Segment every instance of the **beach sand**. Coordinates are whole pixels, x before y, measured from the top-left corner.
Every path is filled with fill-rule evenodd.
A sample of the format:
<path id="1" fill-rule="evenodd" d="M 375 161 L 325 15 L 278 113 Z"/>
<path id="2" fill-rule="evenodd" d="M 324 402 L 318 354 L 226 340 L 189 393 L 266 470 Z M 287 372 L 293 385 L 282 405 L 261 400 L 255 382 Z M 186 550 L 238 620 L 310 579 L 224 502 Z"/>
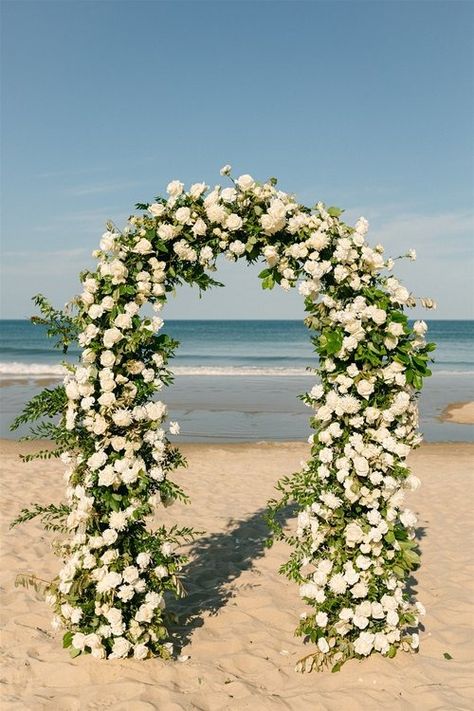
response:
<path id="1" fill-rule="evenodd" d="M 453 422 L 459 424 L 474 424 L 474 402 L 462 402 L 451 404 L 443 411 L 440 418 L 442 421 Z"/>
<path id="2" fill-rule="evenodd" d="M 3 589 L 2 638 L 3 711 L 14 709 L 62 711 L 109 709 L 116 711 L 279 711 L 390 709 L 413 711 L 441 709 L 472 710 L 474 703 L 473 645 L 472 641 L 474 558 L 472 542 L 472 468 L 474 444 L 424 444 L 409 460 L 423 487 L 408 498 L 419 517 L 422 566 L 415 574 L 418 598 L 428 607 L 418 655 L 400 653 L 393 661 L 376 655 L 366 660 L 348 662 L 339 673 L 299 675 L 293 671 L 296 660 L 312 649 L 292 635 L 303 607 L 296 587 L 277 573 L 289 550 L 281 542 L 269 550 L 262 547 L 266 531 L 261 515 L 277 478 L 298 469 L 300 460 L 307 456 L 308 445 L 301 443 L 275 443 L 220 445 L 182 445 L 191 466 L 175 474 L 192 498 L 192 506 L 178 504 L 158 514 L 167 522 L 178 521 L 206 531 L 190 549 L 191 561 L 184 573 L 189 596 L 180 606 L 182 611 L 194 611 L 195 621 L 179 632 L 186 661 L 97 661 L 86 655 L 72 660 L 61 646 L 61 635 L 50 632 L 50 611 L 36 592 L 14 587 L 15 575 L 30 570 L 45 578 L 54 575 L 60 564 L 49 549 L 53 535 L 44 532 L 34 521 L 8 532 L 8 522 L 28 503 L 59 501 L 63 490 L 62 465 L 54 460 L 23 464 L 16 457 L 21 444 L 2 442 L 3 535 L 1 576 Z"/>

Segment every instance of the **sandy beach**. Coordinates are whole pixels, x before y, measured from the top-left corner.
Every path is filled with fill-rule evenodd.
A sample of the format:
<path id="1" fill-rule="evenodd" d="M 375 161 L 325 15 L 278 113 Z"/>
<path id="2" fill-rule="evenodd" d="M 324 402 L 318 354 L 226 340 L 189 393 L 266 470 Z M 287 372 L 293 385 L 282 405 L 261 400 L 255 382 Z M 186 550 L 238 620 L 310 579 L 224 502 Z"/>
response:
<path id="1" fill-rule="evenodd" d="M 191 560 L 184 574 L 189 597 L 179 604 L 181 611 L 194 614 L 194 621 L 177 631 L 185 660 L 165 663 L 159 660 L 100 662 L 86 656 L 72 660 L 62 648 L 60 635 L 51 633 L 48 608 L 36 592 L 14 587 L 16 574 L 30 570 L 45 578 L 52 577 L 60 564 L 49 549 L 53 535 L 45 533 L 34 521 L 9 532 L 8 522 L 28 503 L 59 501 L 63 487 L 62 464 L 55 462 L 21 463 L 16 455 L 28 445 L 2 441 L 3 534 L 2 561 L 3 612 L 2 619 L 3 708 L 65 711 L 108 709 L 119 711 L 234 711 L 379 709 L 384 708 L 412 711 L 435 709 L 471 709 L 474 702 L 472 623 L 474 556 L 472 545 L 472 470 L 474 444 L 425 444 L 409 458 L 415 473 L 422 479 L 422 489 L 411 495 L 410 503 L 419 514 L 422 567 L 415 574 L 418 596 L 428 609 L 418 655 L 400 654 L 393 661 L 379 657 L 350 662 L 337 674 L 325 673 L 302 676 L 294 673 L 294 663 L 306 652 L 301 639 L 292 637 L 298 616 L 303 609 L 295 586 L 276 573 L 288 552 L 282 543 L 268 550 L 262 546 L 266 530 L 260 515 L 278 477 L 297 469 L 309 446 L 302 443 L 273 443 L 221 445 L 182 445 L 191 467 L 176 474 L 192 498 L 192 506 L 176 505 L 159 514 L 168 522 L 176 520 L 206 531 L 189 549 Z"/>
<path id="2" fill-rule="evenodd" d="M 441 415 L 441 420 L 451 422 L 458 424 L 474 424 L 474 402 L 462 402 L 458 403 L 454 403 L 445 408 L 445 409 Z"/>

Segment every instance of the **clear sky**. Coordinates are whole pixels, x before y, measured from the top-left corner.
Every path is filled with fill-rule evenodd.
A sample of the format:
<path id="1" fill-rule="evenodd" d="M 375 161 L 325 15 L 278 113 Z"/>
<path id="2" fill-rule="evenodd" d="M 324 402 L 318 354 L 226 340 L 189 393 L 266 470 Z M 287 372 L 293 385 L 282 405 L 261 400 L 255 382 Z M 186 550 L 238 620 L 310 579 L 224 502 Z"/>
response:
<path id="1" fill-rule="evenodd" d="M 399 274 L 416 293 L 438 299 L 437 318 L 468 318 L 474 316 L 470 284 L 473 277 L 473 62 L 472 39 L 474 3 L 458 1 L 243 2 L 43 1 L 3 1 L 3 24 L 2 317 L 19 318 L 31 315 L 31 295 L 41 290 L 60 306 L 78 290 L 77 273 L 87 264 L 109 217 L 121 226 L 137 201 L 145 201 L 164 191 L 169 180 L 220 182 L 219 167 L 231 162 L 235 173 L 250 173 L 258 180 L 277 175 L 280 186 L 310 205 L 319 200 L 345 208 L 348 220 L 363 214 L 371 224 L 371 241 L 384 243 L 393 256 L 415 247 L 419 261 L 401 266 Z M 217 276 L 228 285 L 199 301 L 195 292 L 182 290 L 166 309 L 169 318 L 297 318 L 302 314 L 301 298 L 295 293 L 262 292 L 253 269 L 225 263 Z"/>

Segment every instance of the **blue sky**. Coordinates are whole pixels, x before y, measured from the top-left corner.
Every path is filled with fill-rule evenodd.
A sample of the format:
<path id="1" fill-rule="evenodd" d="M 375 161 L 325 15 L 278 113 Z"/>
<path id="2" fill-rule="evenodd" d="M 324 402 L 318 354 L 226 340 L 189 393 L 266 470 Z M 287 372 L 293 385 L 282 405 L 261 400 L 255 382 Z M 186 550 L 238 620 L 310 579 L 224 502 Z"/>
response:
<path id="1" fill-rule="evenodd" d="M 31 315 L 31 295 L 41 290 L 60 306 L 78 290 L 77 273 L 87 264 L 109 217 L 121 226 L 137 201 L 145 201 L 163 191 L 169 180 L 220 182 L 219 167 L 231 162 L 235 173 L 251 173 L 257 180 L 277 175 L 280 186 L 310 205 L 319 200 L 345 208 L 348 221 L 364 214 L 371 224 L 371 241 L 385 243 L 388 253 L 396 255 L 414 246 L 418 253 L 418 262 L 400 265 L 398 272 L 416 293 L 438 299 L 437 318 L 473 318 L 473 303 L 469 288 L 473 275 L 473 151 L 472 34 L 474 6 L 471 2 L 359 2 L 208 2 L 42 1 L 3 2 L 2 195 L 2 317 L 19 318 Z M 298 318 L 302 313 L 301 298 L 295 293 L 261 292 L 254 270 L 226 263 L 217 276 L 228 285 L 199 301 L 195 292 L 183 289 L 166 309 L 169 318 Z"/>

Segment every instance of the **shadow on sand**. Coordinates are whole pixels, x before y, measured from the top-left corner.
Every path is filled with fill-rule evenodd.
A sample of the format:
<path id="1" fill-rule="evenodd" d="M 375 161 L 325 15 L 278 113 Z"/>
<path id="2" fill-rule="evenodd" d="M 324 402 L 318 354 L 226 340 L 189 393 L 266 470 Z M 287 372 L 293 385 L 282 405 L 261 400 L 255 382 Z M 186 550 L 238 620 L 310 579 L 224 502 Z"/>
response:
<path id="1" fill-rule="evenodd" d="M 187 594 L 183 599 L 169 601 L 169 608 L 179 616 L 181 623 L 173 627 L 172 632 L 178 651 L 187 645 L 195 629 L 203 625 L 205 615 L 215 615 L 236 593 L 231 584 L 238 579 L 243 572 L 252 568 L 255 562 L 264 555 L 266 548 L 265 543 L 269 536 L 269 530 L 264 518 L 265 509 L 261 508 L 245 520 L 230 520 L 224 530 L 201 538 L 193 543 L 188 553 L 190 560 L 183 570 L 182 575 Z M 279 519 L 282 525 L 296 513 L 296 506 L 289 506 L 280 512 Z"/>
<path id="2" fill-rule="evenodd" d="M 190 560 L 181 573 L 188 594 L 183 599 L 170 601 L 167 607 L 178 615 L 180 622 L 171 629 L 174 640 L 177 654 L 188 644 L 195 629 L 202 627 L 206 615 L 215 615 L 237 594 L 231 584 L 238 579 L 243 572 L 252 568 L 255 562 L 264 555 L 266 548 L 265 543 L 269 535 L 269 530 L 264 518 L 265 509 L 261 508 L 248 518 L 241 520 L 230 520 L 224 530 L 199 539 L 193 543 L 188 553 Z M 286 507 L 280 512 L 279 521 L 283 525 L 296 514 L 296 505 Z M 416 598 L 418 580 L 411 574 L 407 580 L 406 589 L 410 596 Z M 416 538 L 419 542 L 427 534 L 422 526 L 416 529 Z M 252 587 L 258 587 L 258 582 Z M 419 629 L 424 629 L 422 624 Z"/>

